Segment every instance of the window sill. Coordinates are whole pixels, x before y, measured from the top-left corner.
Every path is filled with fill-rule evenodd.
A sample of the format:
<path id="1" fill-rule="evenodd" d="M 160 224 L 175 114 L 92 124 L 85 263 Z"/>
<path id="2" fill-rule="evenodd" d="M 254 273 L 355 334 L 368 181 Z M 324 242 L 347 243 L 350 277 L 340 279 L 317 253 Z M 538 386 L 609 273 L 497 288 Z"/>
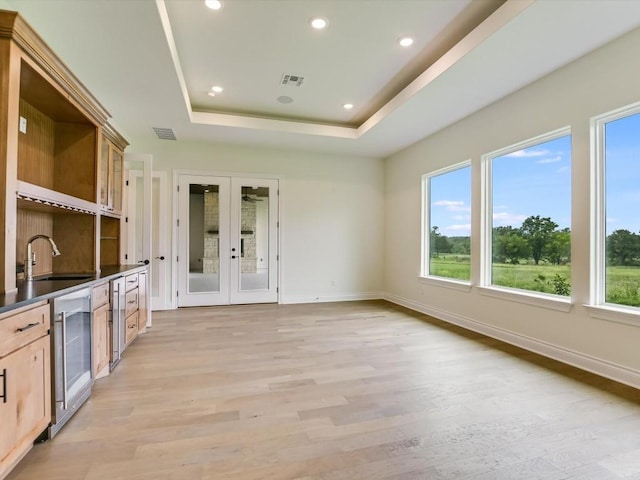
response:
<path id="1" fill-rule="evenodd" d="M 619 306 L 610 304 L 604 304 L 600 305 L 583 305 L 588 310 L 591 317 L 603 320 L 635 326 L 640 326 L 640 310 L 636 308 L 632 307 Z"/>
<path id="2" fill-rule="evenodd" d="M 478 290 L 481 294 L 492 297 L 530 305 L 554 310 L 564 312 L 569 312 L 572 307 L 571 298 L 549 294 L 545 294 L 501 287 L 478 287 Z"/>
<path id="3" fill-rule="evenodd" d="M 448 288 L 467 293 L 471 291 L 471 286 L 470 282 L 443 277 L 426 276 L 420 276 L 418 280 L 422 283 L 440 287 Z"/>

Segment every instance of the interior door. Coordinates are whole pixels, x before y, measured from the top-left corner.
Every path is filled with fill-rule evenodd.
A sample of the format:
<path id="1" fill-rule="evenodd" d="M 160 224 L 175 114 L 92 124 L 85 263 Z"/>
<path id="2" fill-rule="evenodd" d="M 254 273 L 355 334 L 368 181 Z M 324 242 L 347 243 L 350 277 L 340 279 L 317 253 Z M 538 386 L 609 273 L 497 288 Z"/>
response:
<path id="1" fill-rule="evenodd" d="M 231 263 L 230 275 L 230 303 L 234 304 L 278 302 L 277 278 L 278 232 L 278 179 L 232 178 L 231 201 L 230 254 Z"/>
<path id="2" fill-rule="evenodd" d="M 178 306 L 197 306 L 229 304 L 229 266 L 230 256 L 225 253 L 229 251 L 229 223 L 230 179 L 227 177 L 180 175 L 178 190 L 179 201 L 178 238 L 179 247 L 178 264 Z"/>
<path id="3" fill-rule="evenodd" d="M 128 186 L 125 190 L 125 199 L 127 207 L 127 213 L 128 220 L 125 224 L 127 233 L 127 247 L 125 253 L 127 258 L 123 259 L 124 264 L 150 264 L 152 256 L 152 218 L 153 212 L 152 189 L 152 156 L 148 154 L 137 154 L 125 153 L 125 167 L 127 171 L 127 177 Z M 146 309 L 150 312 L 151 295 L 148 295 Z M 150 313 L 147 317 L 147 326 L 151 326 L 151 317 Z"/>
<path id="4" fill-rule="evenodd" d="M 151 310 L 163 310 L 168 308 L 167 301 L 167 285 L 170 278 L 167 271 L 170 260 L 170 254 L 167 244 L 167 213 L 169 209 L 166 192 L 166 172 L 153 172 L 152 177 L 152 233 L 150 283 L 148 290 L 151 296 Z"/>
<path id="5" fill-rule="evenodd" d="M 198 175 L 179 175 L 178 180 L 178 247 L 179 253 L 177 262 L 178 278 L 178 306 L 197 306 L 277 302 L 278 296 L 277 277 L 278 245 L 278 181 L 273 179 L 238 178 Z"/>

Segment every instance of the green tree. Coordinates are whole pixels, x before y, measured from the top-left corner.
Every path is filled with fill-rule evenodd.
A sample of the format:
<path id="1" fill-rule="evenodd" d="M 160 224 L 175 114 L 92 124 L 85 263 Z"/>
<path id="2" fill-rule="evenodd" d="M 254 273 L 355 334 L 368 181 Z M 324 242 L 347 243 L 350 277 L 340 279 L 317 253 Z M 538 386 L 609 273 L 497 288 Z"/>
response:
<path id="1" fill-rule="evenodd" d="M 429 249 L 430 257 L 438 257 L 438 239 L 441 235 L 439 231 L 439 227 L 434 225 L 431 229 L 430 236 Z"/>
<path id="2" fill-rule="evenodd" d="M 557 265 L 565 264 L 570 262 L 571 250 L 571 235 L 569 227 L 561 230 L 552 232 L 550 240 L 545 249 L 545 258 L 550 262 Z"/>
<path id="3" fill-rule="evenodd" d="M 521 229 L 523 236 L 529 244 L 534 263 L 538 265 L 540 260 L 543 256 L 547 247 L 550 242 L 551 236 L 558 225 L 548 217 L 541 217 L 537 215 L 528 217 L 522 224 Z"/>
<path id="4" fill-rule="evenodd" d="M 531 250 L 529 244 L 522 234 L 519 229 L 514 229 L 512 226 L 494 227 L 493 236 L 493 261 L 499 263 L 505 263 L 518 264 L 520 260 L 528 258 L 531 254 Z"/>
<path id="5" fill-rule="evenodd" d="M 437 252 L 442 253 L 451 253 L 452 249 L 452 247 L 449 241 L 447 236 L 443 235 L 440 235 L 435 239 L 436 243 L 436 248 Z"/>
<path id="6" fill-rule="evenodd" d="M 454 254 L 463 255 L 470 255 L 470 236 L 457 236 L 455 237 L 448 237 L 448 240 L 451 245 L 452 250 L 450 251 Z"/>
<path id="7" fill-rule="evenodd" d="M 606 246 L 607 258 L 610 265 L 623 266 L 633 265 L 635 259 L 640 255 L 640 236 L 625 229 L 619 229 L 611 233 L 606 240 Z"/>

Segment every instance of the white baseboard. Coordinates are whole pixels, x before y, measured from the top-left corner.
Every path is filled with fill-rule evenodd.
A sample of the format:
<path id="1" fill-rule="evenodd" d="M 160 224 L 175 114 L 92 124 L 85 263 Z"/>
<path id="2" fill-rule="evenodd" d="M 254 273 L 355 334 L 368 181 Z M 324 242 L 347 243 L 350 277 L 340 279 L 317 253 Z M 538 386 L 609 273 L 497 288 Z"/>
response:
<path id="1" fill-rule="evenodd" d="M 389 293 L 385 293 L 383 298 L 388 301 L 435 318 L 485 335 L 539 354 L 630 386 L 636 388 L 640 388 L 640 372 L 617 364 L 530 337 L 516 333 L 449 312 L 445 311 Z"/>
<path id="2" fill-rule="evenodd" d="M 279 303 L 284 304 L 320 303 L 327 302 L 360 301 L 358 300 L 378 300 L 384 298 L 383 293 L 379 292 L 362 292 L 360 293 L 333 295 L 282 295 Z"/>

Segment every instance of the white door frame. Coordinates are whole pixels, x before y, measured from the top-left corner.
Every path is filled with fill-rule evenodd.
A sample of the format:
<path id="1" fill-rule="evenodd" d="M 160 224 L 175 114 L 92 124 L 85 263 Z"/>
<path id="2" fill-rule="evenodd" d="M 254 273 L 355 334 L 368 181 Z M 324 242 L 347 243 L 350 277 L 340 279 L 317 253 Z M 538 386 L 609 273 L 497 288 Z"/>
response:
<path id="1" fill-rule="evenodd" d="M 281 303 L 282 295 L 281 285 L 283 273 L 280 267 L 282 259 L 281 245 L 282 245 L 283 206 L 281 193 L 284 187 L 283 177 L 279 175 L 261 174 L 255 174 L 242 172 L 215 171 L 191 169 L 172 169 L 173 177 L 171 194 L 172 198 L 172 242 L 172 257 L 171 262 L 172 270 L 170 290 L 170 294 L 171 308 L 175 309 L 178 308 L 178 300 L 177 296 L 179 276 L 178 261 L 179 250 L 178 237 L 178 228 L 177 224 L 179 216 L 178 188 L 180 176 L 185 175 L 194 175 L 220 177 L 239 177 L 247 179 L 273 179 L 278 180 L 278 202 L 277 219 L 278 231 L 276 243 L 277 247 L 276 275 L 278 288 L 277 303 Z"/>
<path id="2" fill-rule="evenodd" d="M 148 288 L 148 295 L 151 299 L 151 310 L 165 310 L 171 307 L 167 292 L 168 268 L 171 261 L 171 253 L 167 236 L 167 226 L 168 220 L 167 215 L 158 212 L 168 212 L 168 200 L 166 195 L 167 181 L 167 173 L 163 171 L 151 171 L 152 182 L 157 179 L 158 183 L 158 195 L 154 195 L 152 186 L 152 207 L 149 217 L 151 224 L 151 231 L 150 276 Z M 129 191 L 127 207 L 129 212 L 134 212 L 137 185 L 136 179 L 144 175 L 140 170 L 128 170 Z M 132 219 L 128 224 L 128 242 L 135 246 L 135 236 L 136 222 Z M 157 277 L 158 285 L 157 296 L 152 296 L 154 277 Z M 157 249 L 153 247 L 157 245 Z"/>

